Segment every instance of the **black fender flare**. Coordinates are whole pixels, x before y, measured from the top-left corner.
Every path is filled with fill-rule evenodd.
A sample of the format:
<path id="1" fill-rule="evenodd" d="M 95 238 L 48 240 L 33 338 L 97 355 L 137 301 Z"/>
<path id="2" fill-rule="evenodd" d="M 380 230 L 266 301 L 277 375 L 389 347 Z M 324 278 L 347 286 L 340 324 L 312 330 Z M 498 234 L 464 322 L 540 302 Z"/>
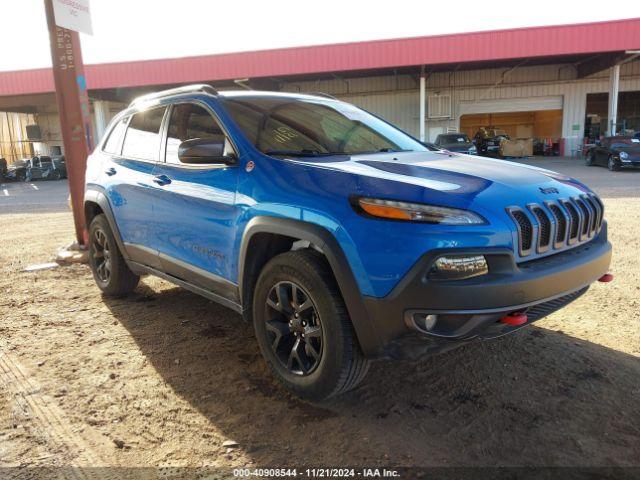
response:
<path id="1" fill-rule="evenodd" d="M 239 251 L 238 272 L 238 284 L 242 302 L 245 262 L 248 246 L 252 237 L 258 233 L 269 233 L 282 235 L 309 242 L 322 251 L 332 269 L 352 322 L 358 340 L 365 355 L 372 355 L 380 348 L 381 343 L 365 305 L 364 299 L 344 253 L 334 236 L 326 229 L 318 225 L 292 219 L 267 216 L 261 216 L 250 219 L 244 230 Z"/>
<path id="2" fill-rule="evenodd" d="M 96 203 L 104 213 L 108 221 L 117 243 L 118 247 L 124 258 L 128 263 L 131 260 L 123 241 L 112 210 L 111 206 L 104 190 L 102 187 L 92 186 L 85 189 L 84 202 L 85 219 L 86 217 L 88 203 Z M 87 229 L 89 226 L 87 223 Z"/>

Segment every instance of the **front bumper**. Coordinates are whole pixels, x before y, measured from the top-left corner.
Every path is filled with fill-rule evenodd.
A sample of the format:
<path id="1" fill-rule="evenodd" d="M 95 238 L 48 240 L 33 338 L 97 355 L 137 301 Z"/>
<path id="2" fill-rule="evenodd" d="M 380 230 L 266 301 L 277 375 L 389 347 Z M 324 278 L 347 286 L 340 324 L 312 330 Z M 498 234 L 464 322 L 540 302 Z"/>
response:
<path id="1" fill-rule="evenodd" d="M 511 250 L 498 248 L 450 249 L 429 252 L 418 261 L 388 296 L 381 298 L 365 297 L 365 304 L 380 340 L 380 348 L 374 356 L 401 358 L 415 358 L 431 352 L 446 350 L 470 340 L 494 338 L 511 332 L 544 317 L 579 297 L 595 281 L 608 271 L 611 258 L 611 246 L 607 239 L 606 222 L 599 235 L 590 242 L 566 251 L 536 260 L 517 264 Z M 464 280 L 450 281 L 436 281 L 427 279 L 426 275 L 435 259 L 444 253 L 484 254 L 489 265 L 489 274 Z M 527 312 L 528 322 L 516 327 L 500 323 L 502 316 L 515 312 Z M 438 315 L 436 323 L 427 332 L 415 319 L 429 314 Z"/>
<path id="2" fill-rule="evenodd" d="M 619 161 L 622 168 L 640 168 L 640 160 L 635 160 L 637 159 L 631 160 L 624 160 L 620 159 Z"/>

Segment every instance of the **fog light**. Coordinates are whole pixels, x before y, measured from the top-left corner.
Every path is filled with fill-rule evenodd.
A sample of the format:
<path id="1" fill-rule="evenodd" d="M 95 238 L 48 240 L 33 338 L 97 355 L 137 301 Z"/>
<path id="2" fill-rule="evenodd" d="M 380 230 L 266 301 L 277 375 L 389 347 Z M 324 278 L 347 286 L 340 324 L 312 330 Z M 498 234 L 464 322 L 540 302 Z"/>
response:
<path id="1" fill-rule="evenodd" d="M 432 331 L 438 319 L 438 315 L 432 314 L 428 314 L 426 315 L 422 313 L 417 313 L 413 315 L 413 320 L 416 326 L 420 329 L 427 332 Z"/>
<path id="2" fill-rule="evenodd" d="M 486 274 L 489 272 L 486 258 L 482 255 L 446 255 L 438 258 L 433 264 L 428 276 L 430 279 L 447 280 L 464 279 Z"/>

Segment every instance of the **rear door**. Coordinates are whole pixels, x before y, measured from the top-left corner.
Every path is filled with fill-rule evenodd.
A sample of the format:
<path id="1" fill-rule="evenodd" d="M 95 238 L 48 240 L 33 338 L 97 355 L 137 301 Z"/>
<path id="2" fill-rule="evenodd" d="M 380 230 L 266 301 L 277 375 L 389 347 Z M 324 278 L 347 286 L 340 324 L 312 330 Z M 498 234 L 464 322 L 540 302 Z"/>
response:
<path id="1" fill-rule="evenodd" d="M 106 188 L 115 219 L 127 251 L 133 260 L 157 268 L 161 268 L 157 253 L 152 244 L 152 232 L 154 223 L 153 206 L 157 186 L 153 180 L 153 171 L 160 158 L 160 132 L 167 106 L 157 106 L 136 113 L 123 119 L 115 126 L 105 144 L 105 153 L 110 153 L 107 160 L 103 165 L 104 170 L 102 183 Z"/>
<path id="2" fill-rule="evenodd" d="M 600 165 L 606 166 L 608 159 L 609 155 L 610 139 L 604 138 L 601 142 L 600 146 L 596 147 L 596 163 Z"/>
<path id="3" fill-rule="evenodd" d="M 235 293 L 235 281 L 233 270 L 236 260 L 232 253 L 238 212 L 236 206 L 236 193 L 239 169 L 237 165 L 217 164 L 182 164 L 178 157 L 178 147 L 181 142 L 197 138 L 225 141 L 227 152 L 235 151 L 221 124 L 211 108 L 203 103 L 194 101 L 174 104 L 166 119 L 165 162 L 158 164 L 154 171 L 154 176 L 162 180 L 163 195 L 157 195 L 153 236 L 154 246 L 159 251 L 163 270 L 172 275 L 231 299 Z"/>

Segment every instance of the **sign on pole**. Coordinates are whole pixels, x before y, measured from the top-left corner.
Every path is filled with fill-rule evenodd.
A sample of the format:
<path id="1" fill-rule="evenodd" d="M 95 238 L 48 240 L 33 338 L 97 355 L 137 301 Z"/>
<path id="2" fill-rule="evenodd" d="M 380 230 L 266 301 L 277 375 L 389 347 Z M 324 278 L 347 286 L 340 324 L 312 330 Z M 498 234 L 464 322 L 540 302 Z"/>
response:
<path id="1" fill-rule="evenodd" d="M 90 35 L 94 34 L 93 33 L 90 13 L 89 0 L 52 0 L 56 25 L 60 27 Z"/>
<path id="2" fill-rule="evenodd" d="M 54 9 L 54 5 L 70 3 L 78 4 L 83 3 L 88 7 L 88 0 L 83 2 L 67 0 L 44 0 L 50 39 L 53 74 L 68 176 L 70 194 L 77 240 L 80 245 L 86 244 L 87 235 L 83 208 L 84 200 L 84 185 L 87 156 L 93 145 L 89 102 L 80 45 L 79 33 L 58 25 L 58 16 Z"/>

